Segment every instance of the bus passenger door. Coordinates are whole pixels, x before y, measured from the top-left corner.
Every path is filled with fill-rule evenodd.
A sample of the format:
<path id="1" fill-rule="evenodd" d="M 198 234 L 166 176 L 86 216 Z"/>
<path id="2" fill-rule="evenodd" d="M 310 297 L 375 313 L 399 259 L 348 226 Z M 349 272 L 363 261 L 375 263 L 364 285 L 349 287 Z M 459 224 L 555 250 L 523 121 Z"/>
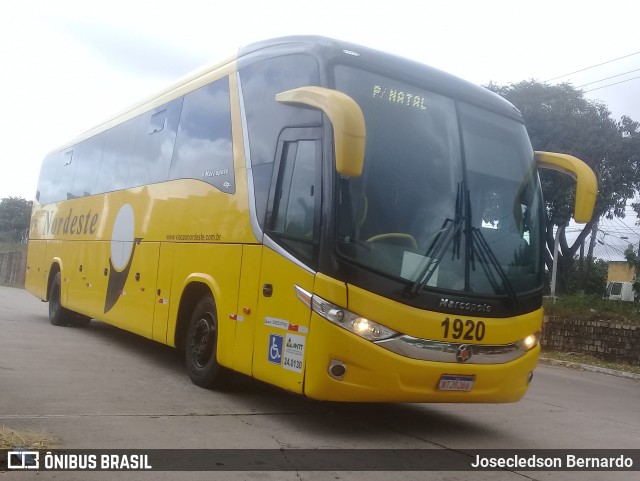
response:
<path id="1" fill-rule="evenodd" d="M 156 298 L 153 316 L 152 339 L 165 344 L 167 343 L 167 330 L 168 324 L 169 302 L 171 298 L 171 285 L 172 279 L 175 244 L 166 242 L 160 243 L 157 281 L 155 294 Z"/>
<path id="2" fill-rule="evenodd" d="M 242 258 L 238 299 L 238 312 L 236 316 L 236 327 L 233 352 L 232 369 L 247 375 L 251 376 L 253 368 L 253 352 L 258 311 L 257 307 L 258 303 L 262 249 L 262 245 L 243 245 L 242 250 Z"/>
<path id="3" fill-rule="evenodd" d="M 321 146 L 318 129 L 287 129 L 281 137 L 277 151 L 265 222 L 265 236 L 261 264 L 253 359 L 253 376 L 293 392 L 303 393 L 305 361 L 310 319 L 310 308 L 298 298 L 301 290 L 312 293 L 319 245 L 321 201 L 320 174 Z"/>

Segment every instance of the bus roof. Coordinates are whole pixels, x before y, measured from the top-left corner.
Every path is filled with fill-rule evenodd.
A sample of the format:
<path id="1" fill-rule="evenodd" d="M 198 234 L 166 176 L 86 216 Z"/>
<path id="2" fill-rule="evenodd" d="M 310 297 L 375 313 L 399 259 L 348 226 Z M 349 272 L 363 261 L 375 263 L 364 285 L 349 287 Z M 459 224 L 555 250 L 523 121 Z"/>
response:
<path id="1" fill-rule="evenodd" d="M 509 101 L 485 88 L 425 64 L 395 55 L 359 45 L 319 36 L 291 36 L 262 41 L 241 48 L 238 55 L 239 69 L 245 64 L 258 59 L 295 53 L 310 53 L 317 57 L 327 65 L 338 63 L 347 63 L 401 78 L 433 92 L 464 101 L 509 117 L 522 121 L 521 113 Z"/>

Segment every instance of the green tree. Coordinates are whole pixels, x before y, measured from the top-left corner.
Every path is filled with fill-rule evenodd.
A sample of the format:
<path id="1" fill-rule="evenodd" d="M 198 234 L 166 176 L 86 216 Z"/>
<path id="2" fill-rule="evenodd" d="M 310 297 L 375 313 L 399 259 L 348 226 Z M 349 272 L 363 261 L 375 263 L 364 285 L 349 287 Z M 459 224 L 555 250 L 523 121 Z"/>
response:
<path id="1" fill-rule="evenodd" d="M 570 287 L 569 278 L 576 255 L 591 232 L 594 242 L 598 221 L 602 218 L 624 217 L 624 211 L 627 201 L 634 196 L 639 182 L 640 145 L 635 137 L 640 137 L 640 124 L 625 116 L 619 121 L 612 119 L 610 112 L 604 104 L 586 99 L 583 92 L 568 84 L 551 85 L 530 80 L 503 86 L 492 84 L 486 87 L 508 99 L 521 111 L 535 150 L 559 152 L 574 155 L 587 163 L 595 172 L 598 182 L 598 194 L 592 221 L 584 225 L 574 242 L 570 246 L 564 231 L 571 218 L 575 197 L 575 190 L 571 179 L 556 172 L 543 170 L 540 173 L 547 210 L 546 229 L 547 236 L 546 265 L 551 268 L 554 242 L 554 226 L 561 228 L 558 268 L 558 285 L 561 291 L 567 292 Z M 592 264 L 592 243 L 585 269 L 579 277 L 583 288 Z"/>
<path id="2" fill-rule="evenodd" d="M 30 225 L 30 221 L 32 202 L 19 197 L 8 197 L 0 200 L 0 241 L 11 242 L 22 242 L 26 240 L 26 234 Z"/>

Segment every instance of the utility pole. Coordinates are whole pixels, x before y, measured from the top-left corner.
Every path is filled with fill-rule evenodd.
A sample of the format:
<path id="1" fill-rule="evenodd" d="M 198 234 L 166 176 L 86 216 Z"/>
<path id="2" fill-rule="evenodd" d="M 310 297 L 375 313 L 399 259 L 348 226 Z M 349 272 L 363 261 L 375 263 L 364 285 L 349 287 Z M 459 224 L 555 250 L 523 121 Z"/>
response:
<path id="1" fill-rule="evenodd" d="M 555 294 L 556 288 L 557 263 L 558 257 L 559 240 L 561 231 L 563 230 L 563 226 L 558 226 L 556 231 L 554 243 L 553 262 L 552 266 L 551 291 L 551 298 L 553 303 L 555 303 L 557 298 Z"/>
<path id="2" fill-rule="evenodd" d="M 593 254 L 597 238 L 596 238 L 598 230 L 599 222 L 595 222 L 592 228 L 591 235 L 587 257 L 587 261 L 585 271 L 585 280 L 589 278 L 590 273 L 593 260 Z"/>

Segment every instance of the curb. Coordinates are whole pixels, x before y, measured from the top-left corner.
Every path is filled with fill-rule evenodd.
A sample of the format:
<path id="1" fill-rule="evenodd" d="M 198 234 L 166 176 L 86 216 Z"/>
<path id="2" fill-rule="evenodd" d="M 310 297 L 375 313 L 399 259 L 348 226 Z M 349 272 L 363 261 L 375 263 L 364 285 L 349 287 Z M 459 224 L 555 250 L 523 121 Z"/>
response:
<path id="1" fill-rule="evenodd" d="M 568 361 L 558 360 L 540 356 L 539 360 L 541 364 L 557 366 L 581 370 L 606 374 L 637 381 L 640 381 L 640 374 L 631 373 L 631 372 L 622 371 L 585 364 Z"/>

